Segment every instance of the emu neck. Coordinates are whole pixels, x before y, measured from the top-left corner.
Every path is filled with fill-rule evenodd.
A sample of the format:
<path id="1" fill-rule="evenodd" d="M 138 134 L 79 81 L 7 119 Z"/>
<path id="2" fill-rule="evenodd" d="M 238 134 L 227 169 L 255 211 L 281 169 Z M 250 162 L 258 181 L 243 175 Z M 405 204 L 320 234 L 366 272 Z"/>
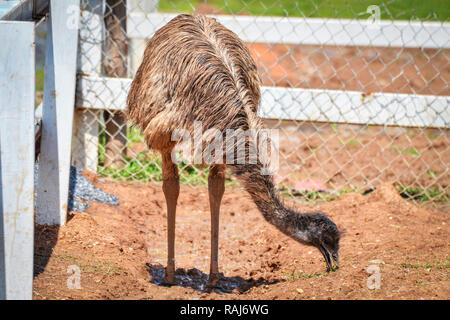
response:
<path id="1" fill-rule="evenodd" d="M 257 165 L 237 165 L 233 167 L 234 174 L 243 182 L 245 190 L 250 194 L 252 199 L 266 220 L 288 236 L 297 237 L 293 228 L 293 226 L 305 226 L 306 230 L 306 224 L 301 222 L 304 216 L 289 209 L 283 205 L 275 188 L 272 175 L 262 175 L 260 169 Z"/>

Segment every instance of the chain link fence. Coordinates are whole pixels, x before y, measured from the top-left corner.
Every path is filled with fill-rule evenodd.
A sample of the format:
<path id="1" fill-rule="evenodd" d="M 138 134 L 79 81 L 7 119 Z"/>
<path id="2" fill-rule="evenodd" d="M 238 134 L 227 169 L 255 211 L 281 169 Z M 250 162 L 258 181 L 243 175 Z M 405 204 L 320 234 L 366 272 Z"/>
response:
<path id="1" fill-rule="evenodd" d="M 128 87 L 140 63 L 147 40 L 160 27 L 178 13 L 198 13 L 218 16 L 220 21 L 237 33 L 247 44 L 256 62 L 263 86 L 263 100 L 260 112 L 267 127 L 279 130 L 280 145 L 279 168 L 275 178 L 283 193 L 297 200 L 331 199 L 350 191 L 369 192 L 384 182 L 394 184 L 404 197 L 449 209 L 450 192 L 449 85 L 450 9 L 445 1 L 358 1 L 334 0 L 274 1 L 266 0 L 206 1 L 82 0 L 77 98 L 72 156 L 73 164 L 118 180 L 162 180 L 161 163 L 158 153 L 148 149 L 138 128 L 127 126 L 122 114 Z M 207 182 L 208 168 L 193 165 L 186 159 L 180 163 L 181 182 L 193 185 Z"/>

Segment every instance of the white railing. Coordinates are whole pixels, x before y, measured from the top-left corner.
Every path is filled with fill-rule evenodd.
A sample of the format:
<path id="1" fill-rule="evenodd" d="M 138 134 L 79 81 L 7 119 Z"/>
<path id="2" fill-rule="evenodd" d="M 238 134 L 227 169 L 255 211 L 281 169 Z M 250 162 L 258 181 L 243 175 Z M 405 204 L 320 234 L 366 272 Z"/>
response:
<path id="1" fill-rule="evenodd" d="M 235 33 L 245 42 L 278 43 L 319 45 L 346 46 L 372 46 L 412 48 L 416 47 L 431 48 L 450 48 L 450 23 L 402 21 L 388 21 L 380 20 L 375 23 L 365 20 L 306 18 L 276 17 L 237 16 L 229 15 L 209 15 L 215 18 L 226 27 Z M 147 14 L 143 13 L 129 13 L 127 20 L 127 33 L 129 38 L 151 38 L 156 31 L 176 16 L 176 14 L 154 13 Z"/>
<path id="2" fill-rule="evenodd" d="M 353 92 L 339 90 L 263 87 L 259 115 L 264 118 L 307 121 L 425 127 L 449 127 L 450 115 L 449 105 L 450 97 L 411 94 L 375 93 L 368 95 L 362 92 Z M 450 48 L 450 23 L 397 21 L 379 21 L 375 24 L 365 20 L 331 19 L 311 19 L 276 17 L 265 17 L 216 15 L 212 16 L 247 42 L 280 43 L 344 46 L 381 46 L 435 48 Z M 92 73 L 85 70 L 77 85 L 77 96 L 76 105 L 81 108 L 120 110 L 124 108 L 129 85 L 131 80 L 101 77 L 97 71 L 91 69 Z M 161 27 L 177 15 L 176 14 L 131 12 L 127 16 L 127 34 L 130 39 L 148 39 Z M 92 47 L 79 53 L 83 59 L 100 65 L 101 44 L 95 51 Z M 88 32 L 90 37 L 85 44 L 102 43 L 101 32 Z"/>
<path id="3" fill-rule="evenodd" d="M 259 112 L 260 117 L 268 119 L 296 120 L 356 124 L 389 125 L 421 127 L 448 127 L 450 119 L 450 97 L 407 94 L 375 93 L 368 95 L 360 92 L 333 90 L 271 87 L 263 86 Z M 124 110 L 128 91 L 131 84 L 131 79 L 85 76 L 80 78 L 77 85 L 77 106 L 92 109 Z M 404 109 L 405 104 L 410 106 L 410 110 Z"/>

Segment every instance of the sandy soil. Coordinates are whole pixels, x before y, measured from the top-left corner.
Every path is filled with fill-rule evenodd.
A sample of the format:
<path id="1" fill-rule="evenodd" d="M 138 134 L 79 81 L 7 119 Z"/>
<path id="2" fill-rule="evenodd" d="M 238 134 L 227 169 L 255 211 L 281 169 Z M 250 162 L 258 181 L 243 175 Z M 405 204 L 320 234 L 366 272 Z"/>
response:
<path id="1" fill-rule="evenodd" d="M 176 261 L 178 285 L 171 287 L 159 286 L 166 262 L 166 223 L 165 202 L 160 184 L 119 183 L 111 181 L 99 182 L 94 174 L 86 174 L 96 185 L 119 197 L 120 205 L 116 207 L 95 203 L 84 213 L 71 213 L 67 225 L 60 227 L 37 226 L 35 236 L 35 266 L 34 299 L 384 299 L 448 299 L 450 295 L 449 235 L 450 231 L 448 213 L 420 208 L 401 198 L 390 185 L 383 185 L 369 195 L 349 194 L 316 208 L 327 212 L 340 228 L 346 231 L 341 241 L 341 268 L 336 272 L 326 273 L 323 258 L 315 248 L 303 246 L 283 235 L 264 220 L 252 202 L 239 187 L 227 187 L 223 201 L 220 225 L 219 265 L 224 275 L 220 291 L 209 293 L 203 291 L 209 268 L 209 246 L 210 220 L 206 186 L 190 187 L 182 185 L 177 215 L 176 244 Z M 372 290 L 366 286 L 370 275 L 366 268 L 380 268 L 381 288 Z M 68 289 L 67 283 L 73 273 L 69 267 L 77 264 L 81 272 L 81 289 Z M 314 209 L 305 205 L 297 205 L 301 210 L 309 211 Z"/>

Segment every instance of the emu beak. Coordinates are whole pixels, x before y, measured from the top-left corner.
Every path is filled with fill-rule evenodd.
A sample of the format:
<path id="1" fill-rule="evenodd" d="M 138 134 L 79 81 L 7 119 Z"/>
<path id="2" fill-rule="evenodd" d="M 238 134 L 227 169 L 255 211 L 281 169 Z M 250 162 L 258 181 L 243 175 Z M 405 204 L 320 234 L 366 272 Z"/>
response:
<path id="1" fill-rule="evenodd" d="M 335 269 L 339 268 L 338 258 L 338 254 L 336 250 L 332 253 L 329 252 L 324 246 L 320 245 L 318 247 L 323 256 L 324 256 L 326 264 L 327 264 L 327 272 L 331 271 L 335 271 Z M 334 268 L 333 263 L 334 261 L 335 266 Z"/>
<path id="2" fill-rule="evenodd" d="M 337 250 L 334 250 L 332 254 L 333 262 L 334 260 L 335 268 L 338 269 L 339 267 L 339 255 Z"/>

